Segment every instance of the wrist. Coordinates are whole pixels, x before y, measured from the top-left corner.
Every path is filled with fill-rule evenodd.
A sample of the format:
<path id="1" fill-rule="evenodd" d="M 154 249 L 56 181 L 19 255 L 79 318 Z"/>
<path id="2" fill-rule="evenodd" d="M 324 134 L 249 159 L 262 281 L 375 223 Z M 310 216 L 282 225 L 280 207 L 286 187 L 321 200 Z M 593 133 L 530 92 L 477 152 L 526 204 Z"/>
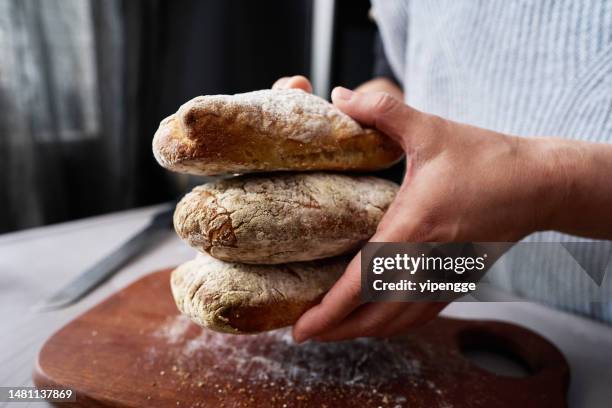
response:
<path id="1" fill-rule="evenodd" d="M 529 163 L 527 167 L 532 174 L 531 181 L 533 192 L 533 205 L 537 215 L 534 225 L 534 231 L 555 230 L 560 229 L 559 221 L 564 207 L 572 193 L 573 186 L 572 175 L 576 172 L 571 170 L 577 164 L 572 158 L 571 150 L 563 140 L 555 138 L 533 138 L 525 140 Z"/>

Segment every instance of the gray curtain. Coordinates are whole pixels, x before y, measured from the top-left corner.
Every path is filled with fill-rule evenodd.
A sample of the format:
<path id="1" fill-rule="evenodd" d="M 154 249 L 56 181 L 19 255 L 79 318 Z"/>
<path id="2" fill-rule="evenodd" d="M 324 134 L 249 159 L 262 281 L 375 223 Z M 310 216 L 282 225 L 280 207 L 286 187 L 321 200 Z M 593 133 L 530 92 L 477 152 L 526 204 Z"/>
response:
<path id="1" fill-rule="evenodd" d="M 300 73 L 308 74 L 311 0 L 270 0 L 263 2 L 238 0 L 0 0 L 0 233 L 174 199 L 185 191 L 193 180 L 167 172 L 157 165 L 151 152 L 151 139 L 161 119 L 174 112 L 181 103 L 200 94 L 241 92 L 268 87 L 281 75 Z"/>
<path id="2" fill-rule="evenodd" d="M 0 202 L 1 208 L 0 231 L 28 227 L 107 210 L 130 202 L 130 179 L 126 176 L 126 148 L 121 137 L 125 119 L 122 67 L 123 63 L 123 40 L 119 0 L 0 0 L 0 113 Z"/>

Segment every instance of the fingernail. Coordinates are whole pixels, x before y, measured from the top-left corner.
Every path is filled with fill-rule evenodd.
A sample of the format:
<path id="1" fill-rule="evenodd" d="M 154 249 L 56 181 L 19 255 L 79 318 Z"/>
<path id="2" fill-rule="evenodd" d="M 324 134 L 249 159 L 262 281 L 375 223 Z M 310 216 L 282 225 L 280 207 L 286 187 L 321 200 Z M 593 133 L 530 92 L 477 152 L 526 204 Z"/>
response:
<path id="1" fill-rule="evenodd" d="M 294 335 L 294 342 L 298 344 L 302 343 L 307 340 L 309 339 L 305 336 L 298 335 Z"/>
<path id="2" fill-rule="evenodd" d="M 290 78 L 288 77 L 283 77 L 285 78 L 281 78 L 277 83 L 277 89 L 285 89 L 287 84 L 288 83 Z"/>
<path id="3" fill-rule="evenodd" d="M 347 101 L 351 99 L 354 93 L 354 92 L 346 88 L 342 87 L 336 87 L 332 92 L 332 99 L 338 99 L 342 100 Z"/>

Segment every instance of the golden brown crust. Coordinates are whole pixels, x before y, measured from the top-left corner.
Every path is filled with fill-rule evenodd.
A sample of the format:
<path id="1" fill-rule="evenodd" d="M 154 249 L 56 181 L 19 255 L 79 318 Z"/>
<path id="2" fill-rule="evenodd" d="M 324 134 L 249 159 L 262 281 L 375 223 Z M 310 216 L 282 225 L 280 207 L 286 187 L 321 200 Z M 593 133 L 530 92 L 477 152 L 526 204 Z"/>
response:
<path id="1" fill-rule="evenodd" d="M 199 325 L 218 331 L 238 334 L 253 333 L 279 328 L 293 324 L 309 308 L 318 302 L 323 295 L 340 276 L 348 264 L 349 258 L 333 258 L 328 260 L 280 265 L 249 265 L 219 261 L 205 254 L 201 254 L 195 259 L 183 264 L 173 271 L 171 278 L 171 288 L 178 309 Z"/>
<path id="2" fill-rule="evenodd" d="M 211 182 L 195 188 L 178 203 L 174 217 L 174 224 L 178 235 L 194 248 L 204 251 L 221 260 L 257 264 L 274 264 L 312 260 L 335 256 L 355 251 L 375 233 L 378 223 L 395 196 L 398 186 L 390 181 L 368 176 L 351 176 L 329 173 L 298 173 L 267 176 L 244 176 Z"/>
<path id="3" fill-rule="evenodd" d="M 153 141 L 153 148 L 156 159 L 164 167 L 174 171 L 202 175 L 208 175 L 286 170 L 343 170 L 366 171 L 383 169 L 398 161 L 403 155 L 401 148 L 391 140 L 373 129 L 366 129 L 323 99 L 299 90 L 264 90 L 231 96 L 219 95 L 197 97 L 181 106 L 177 113 L 162 121 Z"/>

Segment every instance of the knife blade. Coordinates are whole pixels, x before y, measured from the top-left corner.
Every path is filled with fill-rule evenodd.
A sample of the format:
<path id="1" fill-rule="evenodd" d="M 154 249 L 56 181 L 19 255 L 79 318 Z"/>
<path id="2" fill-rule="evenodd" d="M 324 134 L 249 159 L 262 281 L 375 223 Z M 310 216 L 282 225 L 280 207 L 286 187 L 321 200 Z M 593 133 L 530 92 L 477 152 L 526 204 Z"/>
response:
<path id="1" fill-rule="evenodd" d="M 171 228 L 174 205 L 170 205 L 170 208 L 165 208 L 152 216 L 149 224 L 108 255 L 85 271 L 56 293 L 33 307 L 34 311 L 46 311 L 60 309 L 76 302 L 81 299 L 106 280 L 112 276 L 131 259 L 143 251 L 159 239 L 158 231 Z"/>

